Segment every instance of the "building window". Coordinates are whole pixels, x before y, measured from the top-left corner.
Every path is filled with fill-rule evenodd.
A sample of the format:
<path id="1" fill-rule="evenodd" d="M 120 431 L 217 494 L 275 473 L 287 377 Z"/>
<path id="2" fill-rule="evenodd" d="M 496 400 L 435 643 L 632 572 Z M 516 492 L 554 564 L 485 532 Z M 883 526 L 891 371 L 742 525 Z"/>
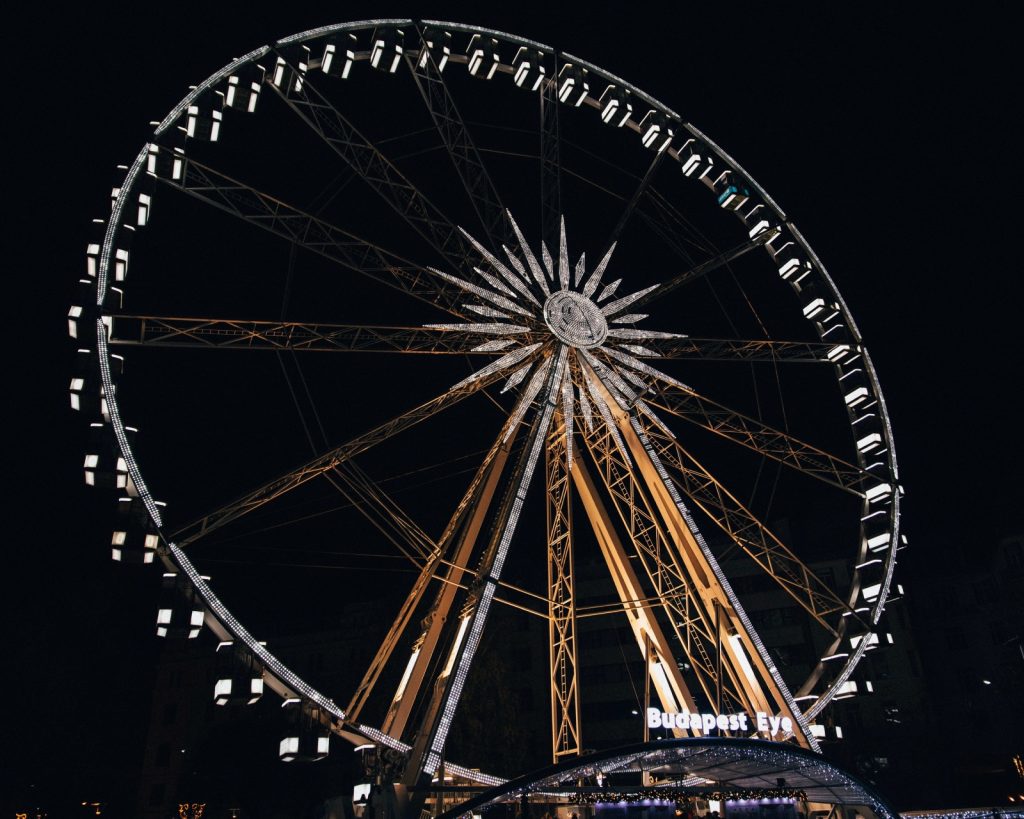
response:
<path id="1" fill-rule="evenodd" d="M 177 717 L 177 702 L 171 702 L 164 705 L 162 713 L 162 725 L 171 725 L 175 724 Z"/>
<path id="2" fill-rule="evenodd" d="M 168 742 L 163 742 L 158 746 L 155 757 L 155 765 L 162 767 L 169 765 L 170 751 L 170 746 Z"/>

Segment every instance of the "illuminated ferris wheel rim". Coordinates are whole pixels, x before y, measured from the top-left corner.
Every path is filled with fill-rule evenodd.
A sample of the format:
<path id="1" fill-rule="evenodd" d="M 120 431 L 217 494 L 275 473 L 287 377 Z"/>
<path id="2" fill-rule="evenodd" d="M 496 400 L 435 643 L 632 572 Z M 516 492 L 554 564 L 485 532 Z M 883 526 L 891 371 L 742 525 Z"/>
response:
<path id="1" fill-rule="evenodd" d="M 116 245 L 129 195 L 145 172 L 149 156 L 158 139 L 183 119 L 195 102 L 246 67 L 253 66 L 278 49 L 311 43 L 336 34 L 346 34 L 391 27 L 409 28 L 424 27 L 467 35 L 493 38 L 500 44 L 530 49 L 563 65 L 573 65 L 632 96 L 714 153 L 716 159 L 746 185 L 760 201 L 772 229 L 782 230 L 802 252 L 808 275 L 817 280 L 849 335 L 845 349 L 856 352 L 863 363 L 864 394 L 876 403 L 884 454 L 883 469 L 875 469 L 886 478 L 867 491 L 883 492 L 889 502 L 886 527 L 887 549 L 866 548 L 867 536 L 863 530 L 859 564 L 872 556 L 882 555 L 882 572 L 866 616 L 872 624 L 878 621 L 889 592 L 899 534 L 899 504 L 898 477 L 890 427 L 878 380 L 853 318 L 819 259 L 777 204 L 730 156 L 676 113 L 641 90 L 590 63 L 531 40 L 483 28 L 445 22 L 389 19 L 354 22 L 310 30 L 255 50 L 225 66 L 187 94 L 155 129 L 154 142 L 145 145 L 129 168 L 107 225 L 96 263 L 96 307 L 102 312 L 111 284 L 111 274 L 118 252 Z M 132 482 L 166 545 L 161 556 L 168 568 L 185 574 L 205 605 L 208 623 L 220 638 L 242 641 L 264 667 L 272 687 L 284 696 L 298 696 L 318 704 L 342 722 L 344 711 L 284 666 L 233 617 L 185 555 L 163 534 L 160 510 L 146 486 L 132 453 L 128 436 L 117 405 L 108 342 L 109 323 L 101 316 L 96 318 L 101 381 L 110 413 L 110 424 Z M 840 691 L 870 643 L 863 635 L 848 651 L 842 651 L 842 634 L 829 661 L 841 660 L 843 667 L 823 693 L 801 699 L 810 702 L 804 713 L 812 718 Z M 352 725 L 370 739 L 404 752 L 409 746 L 370 727 Z M 863 608 L 860 564 L 855 569 L 849 603 L 851 610 Z M 578 102 L 601 111 L 606 110 L 599 98 L 585 93 Z M 665 152 L 681 164 L 688 159 L 674 142 Z M 514 66 L 496 61 L 496 72 L 513 75 Z M 357 62 L 370 60 L 370 52 L 360 51 L 353 58 Z M 641 125 L 631 117 L 626 125 L 639 134 Z M 468 63 L 466 56 L 451 54 L 451 63 Z M 859 464 L 864 470 L 866 458 L 858 451 Z M 543 81 L 556 83 L 553 75 Z"/>

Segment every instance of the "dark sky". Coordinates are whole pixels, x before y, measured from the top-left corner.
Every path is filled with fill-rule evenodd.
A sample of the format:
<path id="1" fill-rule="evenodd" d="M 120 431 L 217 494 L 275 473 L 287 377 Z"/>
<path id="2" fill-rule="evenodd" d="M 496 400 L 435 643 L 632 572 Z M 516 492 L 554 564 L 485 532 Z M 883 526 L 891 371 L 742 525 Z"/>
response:
<path id="1" fill-rule="evenodd" d="M 985 544 L 1021 525 L 1018 335 L 1022 291 L 1016 243 L 1019 213 L 1011 172 L 1011 110 L 1015 107 L 1006 19 L 863 6 L 807 5 L 798 11 L 715 3 L 714 10 L 677 6 L 668 19 L 626 4 L 595 3 L 588 6 L 436 8 L 398 4 L 385 12 L 462 20 L 528 36 L 584 57 L 638 85 L 706 132 L 738 160 L 782 205 L 822 257 L 850 307 L 872 353 L 888 402 L 906 491 L 905 526 L 919 560 L 944 559 L 949 543 Z M 144 13 L 76 10 L 49 31 L 50 19 L 19 37 L 8 71 L 8 130 L 19 146 L 6 154 L 9 221 L 7 278 L 15 284 L 13 337 L 28 344 L 8 344 L 8 515 L 15 523 L 5 551 L 14 558 L 7 621 L 14 724 L 8 748 L 24 781 L 59 775 L 70 783 L 112 778 L 111 765 L 136 756 L 152 659 L 151 608 L 105 558 L 110 518 L 80 483 L 82 431 L 67 406 L 66 387 L 73 359 L 63 319 L 81 269 L 90 219 L 104 208 L 115 164 L 128 162 L 149 134 L 148 121 L 160 119 L 191 85 L 254 46 L 316 25 L 377 16 L 386 9 L 358 4 L 288 7 L 252 18 L 243 5 L 152 5 Z"/>

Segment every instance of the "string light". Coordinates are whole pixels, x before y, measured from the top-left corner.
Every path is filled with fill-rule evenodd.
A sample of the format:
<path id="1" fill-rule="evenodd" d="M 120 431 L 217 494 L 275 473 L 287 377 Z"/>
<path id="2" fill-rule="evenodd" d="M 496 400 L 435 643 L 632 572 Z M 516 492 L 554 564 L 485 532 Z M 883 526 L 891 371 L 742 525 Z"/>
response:
<path id="1" fill-rule="evenodd" d="M 639 790 L 619 791 L 606 790 L 574 793 L 569 796 L 569 803 L 576 805 L 589 805 L 624 803 L 634 804 L 644 802 L 655 804 L 668 804 L 694 797 L 722 801 L 775 799 L 806 800 L 807 796 L 804 790 L 792 788 L 745 789 L 725 789 L 710 791 L 700 788 L 644 788 Z"/>

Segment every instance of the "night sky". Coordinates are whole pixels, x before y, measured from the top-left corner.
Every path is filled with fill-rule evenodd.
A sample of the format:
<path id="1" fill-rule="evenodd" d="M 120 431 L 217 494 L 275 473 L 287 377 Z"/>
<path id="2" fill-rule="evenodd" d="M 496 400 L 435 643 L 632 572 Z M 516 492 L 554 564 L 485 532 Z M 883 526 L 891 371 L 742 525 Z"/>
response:
<path id="1" fill-rule="evenodd" d="M 67 407 L 67 383 L 74 359 L 63 319 L 83 265 L 90 219 L 104 211 L 116 164 L 129 162 L 149 134 L 148 121 L 160 119 L 194 83 L 263 42 L 319 25 L 384 15 L 454 19 L 516 33 L 579 55 L 638 85 L 700 128 L 740 162 L 785 209 L 825 263 L 849 306 L 871 351 L 888 402 L 906 497 L 903 521 L 911 546 L 897 576 L 912 590 L 914 568 L 945 559 L 962 546 L 981 549 L 1022 526 L 1019 323 L 1022 288 L 1017 253 L 1019 210 L 1011 168 L 1017 133 L 1011 126 L 1018 90 L 1012 79 L 1008 20 L 982 14 L 952 16 L 932 5 L 926 14 L 880 7 L 808 5 L 782 13 L 718 3 L 713 11 L 678 5 L 669 20 L 624 4 L 475 7 L 349 4 L 283 6 L 251 18 L 242 5 L 155 5 L 122 13 L 77 10 L 60 20 L 40 20 L 15 37 L 15 58 L 7 63 L 7 123 L 18 147 L 7 152 L 9 280 L 16 284 L 5 403 L 12 412 L 7 452 L 8 542 L 7 678 L 10 682 L 6 749 L 15 781 L 82 797 L 123 785 L 123 772 L 140 754 L 155 652 L 151 598 L 107 558 L 112 509 L 81 485 L 82 423 Z"/>

